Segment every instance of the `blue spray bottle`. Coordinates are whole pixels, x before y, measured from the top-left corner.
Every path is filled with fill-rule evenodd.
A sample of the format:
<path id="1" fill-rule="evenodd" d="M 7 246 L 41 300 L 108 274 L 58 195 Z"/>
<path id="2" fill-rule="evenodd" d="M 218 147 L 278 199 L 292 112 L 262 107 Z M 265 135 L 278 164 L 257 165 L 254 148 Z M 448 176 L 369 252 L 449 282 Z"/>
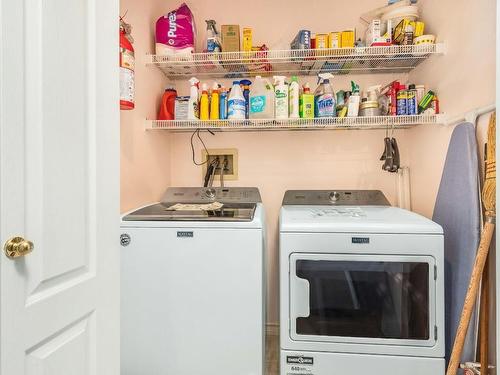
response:
<path id="1" fill-rule="evenodd" d="M 219 119 L 223 120 L 227 119 L 227 92 L 225 88 L 221 86 L 220 90 L 219 99 Z"/>
<path id="2" fill-rule="evenodd" d="M 319 118 L 324 117 L 336 117 L 336 105 L 335 94 L 332 86 L 330 83 L 330 79 L 333 79 L 334 76 L 330 73 L 322 73 L 318 75 L 319 85 L 315 91 L 314 95 L 315 111 L 315 117 Z"/>

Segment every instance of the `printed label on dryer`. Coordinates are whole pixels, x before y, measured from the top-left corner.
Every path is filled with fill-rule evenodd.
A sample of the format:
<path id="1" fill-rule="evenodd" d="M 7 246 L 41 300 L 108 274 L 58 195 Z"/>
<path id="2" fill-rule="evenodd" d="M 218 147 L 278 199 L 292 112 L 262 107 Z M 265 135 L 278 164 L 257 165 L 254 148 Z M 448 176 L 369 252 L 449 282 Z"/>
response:
<path id="1" fill-rule="evenodd" d="M 313 365 L 314 361 L 313 357 L 295 356 L 287 356 L 287 364 L 292 364 L 309 365 Z"/>
<path id="2" fill-rule="evenodd" d="M 177 233 L 177 237 L 182 238 L 193 238 L 194 236 L 194 235 L 193 231 L 178 231 Z"/>
<path id="3" fill-rule="evenodd" d="M 352 243 L 355 244 L 368 244 L 370 243 L 370 239 L 367 237 L 352 237 Z"/>

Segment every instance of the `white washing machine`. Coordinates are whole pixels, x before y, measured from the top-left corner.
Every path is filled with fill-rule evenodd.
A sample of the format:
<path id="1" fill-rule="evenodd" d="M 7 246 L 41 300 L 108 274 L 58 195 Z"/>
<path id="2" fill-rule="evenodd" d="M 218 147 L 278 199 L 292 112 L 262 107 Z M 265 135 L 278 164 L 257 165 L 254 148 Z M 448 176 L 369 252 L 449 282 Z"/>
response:
<path id="1" fill-rule="evenodd" d="M 280 215 L 280 375 L 328 375 L 335 374 L 350 375 L 369 374 L 374 375 L 403 374 L 407 375 L 444 374 L 444 264 L 442 228 L 437 224 L 417 214 L 391 206 L 381 191 L 288 191 L 285 195 Z"/>
<path id="2" fill-rule="evenodd" d="M 263 375 L 264 369 L 265 318 L 264 247 L 264 213 L 258 188 L 169 188 L 160 203 L 144 207 L 122 217 L 121 305 L 121 375 L 191 375 L 196 374 L 241 375 Z"/>

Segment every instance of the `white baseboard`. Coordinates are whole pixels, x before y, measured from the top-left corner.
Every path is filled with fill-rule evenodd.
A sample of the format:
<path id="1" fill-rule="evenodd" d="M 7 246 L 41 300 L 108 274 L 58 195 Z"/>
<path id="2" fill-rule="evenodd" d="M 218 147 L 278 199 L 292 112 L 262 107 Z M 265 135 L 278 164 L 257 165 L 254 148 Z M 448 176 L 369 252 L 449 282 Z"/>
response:
<path id="1" fill-rule="evenodd" d="M 266 324 L 266 334 L 272 336 L 279 336 L 279 323 L 273 323 L 269 322 L 267 323 Z"/>

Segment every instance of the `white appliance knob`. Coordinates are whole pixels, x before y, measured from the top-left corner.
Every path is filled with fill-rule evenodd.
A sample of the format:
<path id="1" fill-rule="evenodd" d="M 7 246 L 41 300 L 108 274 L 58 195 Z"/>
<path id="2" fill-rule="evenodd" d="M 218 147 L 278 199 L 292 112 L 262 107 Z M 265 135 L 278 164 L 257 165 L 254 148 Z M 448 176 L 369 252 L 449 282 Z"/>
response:
<path id="1" fill-rule="evenodd" d="M 337 192 L 331 192 L 329 196 L 330 201 L 333 202 L 337 202 L 339 199 L 340 198 L 340 194 Z"/>

